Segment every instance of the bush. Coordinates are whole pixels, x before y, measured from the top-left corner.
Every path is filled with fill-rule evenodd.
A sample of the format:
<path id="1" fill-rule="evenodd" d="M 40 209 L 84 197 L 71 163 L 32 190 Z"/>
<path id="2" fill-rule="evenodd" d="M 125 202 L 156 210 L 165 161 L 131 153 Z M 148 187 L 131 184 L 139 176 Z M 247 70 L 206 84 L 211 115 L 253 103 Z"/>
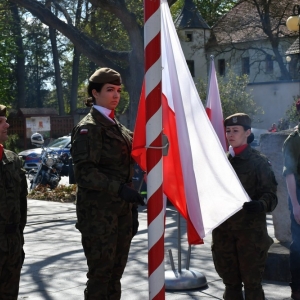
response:
<path id="1" fill-rule="evenodd" d="M 294 100 L 292 104 L 288 109 L 286 112 L 287 120 L 291 123 L 295 125 L 298 124 L 299 120 L 299 114 L 297 112 L 296 107 L 296 103 L 300 98 L 300 96 L 293 96 Z"/>
<path id="2" fill-rule="evenodd" d="M 20 140 L 17 134 L 12 134 L 7 136 L 9 137 L 5 143 L 5 149 L 7 149 L 13 151 L 13 152 L 18 153 L 21 151 L 19 147 L 20 141 Z"/>

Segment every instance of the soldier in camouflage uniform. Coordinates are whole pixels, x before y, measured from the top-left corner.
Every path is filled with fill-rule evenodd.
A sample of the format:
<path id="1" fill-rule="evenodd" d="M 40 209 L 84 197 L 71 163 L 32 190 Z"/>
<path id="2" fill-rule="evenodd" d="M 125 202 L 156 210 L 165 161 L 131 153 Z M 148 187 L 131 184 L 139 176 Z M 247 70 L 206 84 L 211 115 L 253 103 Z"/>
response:
<path id="1" fill-rule="evenodd" d="M 82 235 L 82 243 L 88 266 L 88 279 L 85 291 L 85 299 L 92 300 L 116 300 L 121 298 L 121 285 L 120 281 L 127 261 L 132 236 L 136 233 L 138 224 L 137 216 L 137 204 L 144 205 L 143 197 L 132 187 L 133 161 L 131 157 L 132 141 L 132 133 L 115 119 L 112 115 L 120 100 L 121 82 L 120 74 L 110 68 L 100 68 L 89 79 L 88 93 L 91 97 L 86 102 L 93 105 L 89 114 L 82 119 L 72 132 L 72 147 L 71 152 L 74 164 L 75 179 L 78 185 L 77 196 L 77 221 L 76 226 Z"/>
<path id="2" fill-rule="evenodd" d="M 300 300 L 300 124 L 299 122 L 297 129 L 287 137 L 284 143 L 283 148 L 284 161 L 283 174 L 286 178 L 286 182 L 289 195 L 289 204 L 291 220 L 291 227 L 292 241 L 290 247 L 290 264 L 291 280 L 290 284 L 292 293 L 291 298 L 295 300 Z M 300 99 L 296 103 L 296 108 L 299 115 L 300 113 Z"/>
<path id="3" fill-rule="evenodd" d="M 266 212 L 273 211 L 277 204 L 277 198 L 276 193 L 277 185 L 273 171 L 267 158 L 256 150 L 247 145 L 247 139 L 251 132 L 251 120 L 247 114 L 237 113 L 225 119 L 224 124 L 226 128 L 226 135 L 230 148 L 227 156 L 241 183 L 252 201 L 244 203 L 243 208 L 213 230 L 212 235 L 213 240 L 212 245 L 212 251 L 215 268 L 225 285 L 225 290 L 223 298 L 227 300 L 243 300 L 243 295 L 242 288 L 244 283 L 245 299 L 250 300 L 260 300 L 265 299 L 261 283 L 268 250 L 273 241 L 268 235 L 266 223 Z"/>
<path id="4" fill-rule="evenodd" d="M 27 213 L 27 183 L 24 170 L 22 168 L 22 163 L 16 154 L 8 150 L 4 149 L 2 144 L 7 140 L 7 130 L 9 125 L 6 121 L 6 107 L 0 104 L 0 300 L 16 300 L 18 297 L 19 285 L 21 269 L 24 258 L 23 243 L 24 245 L 23 231 L 26 225 Z"/>

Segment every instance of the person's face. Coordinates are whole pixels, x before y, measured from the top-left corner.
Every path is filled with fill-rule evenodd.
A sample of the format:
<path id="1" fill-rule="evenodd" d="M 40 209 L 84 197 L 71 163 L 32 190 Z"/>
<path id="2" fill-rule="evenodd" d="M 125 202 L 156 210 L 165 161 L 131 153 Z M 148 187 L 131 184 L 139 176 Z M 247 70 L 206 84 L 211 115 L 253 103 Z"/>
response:
<path id="1" fill-rule="evenodd" d="M 9 123 L 8 125 L 6 117 L 2 116 L 0 116 L 0 142 L 1 144 L 5 142 L 8 138 L 7 130 L 9 126 Z"/>
<path id="2" fill-rule="evenodd" d="M 241 145 L 247 144 L 247 137 L 250 135 L 251 131 L 250 129 L 249 129 L 245 131 L 243 126 L 237 125 L 233 126 L 226 126 L 226 137 L 228 141 L 229 145 L 230 145 L 235 148 L 236 147 L 243 146 Z"/>
<path id="3" fill-rule="evenodd" d="M 94 88 L 92 91 L 93 95 L 95 98 L 95 104 L 112 110 L 116 108 L 119 103 L 120 100 L 121 86 L 107 83 L 102 88 L 100 92 L 97 92 Z"/>

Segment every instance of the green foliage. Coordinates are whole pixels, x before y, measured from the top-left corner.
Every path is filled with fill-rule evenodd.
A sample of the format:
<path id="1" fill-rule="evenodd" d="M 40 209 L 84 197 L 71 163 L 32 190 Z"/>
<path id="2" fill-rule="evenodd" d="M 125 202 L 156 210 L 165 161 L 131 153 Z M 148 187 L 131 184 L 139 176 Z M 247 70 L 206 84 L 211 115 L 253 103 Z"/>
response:
<path id="1" fill-rule="evenodd" d="M 13 68 L 14 60 L 13 58 L 16 53 L 15 37 L 12 34 L 11 28 L 13 25 L 12 19 L 8 5 L 8 1 L 4 0 L 0 0 L 0 33 L 1 31 L 0 40 L 0 94 L 1 104 L 8 104 L 12 105 L 15 99 L 14 100 L 15 93 Z"/>
<path id="2" fill-rule="evenodd" d="M 253 99 L 251 94 L 246 90 L 249 80 L 247 75 L 238 76 L 230 69 L 229 69 L 226 77 L 222 76 L 217 76 L 219 90 L 223 113 L 224 118 L 232 114 L 239 112 L 243 112 L 249 114 L 253 121 L 256 114 L 262 114 L 263 112 L 262 108 L 257 106 Z M 204 106 L 206 106 L 207 91 L 208 87 L 207 81 L 200 79 L 198 84 L 196 85 L 198 90 L 199 94 Z"/>
<path id="3" fill-rule="evenodd" d="M 177 0 L 170 8 L 171 16 L 172 14 L 173 19 L 176 19 L 179 15 L 181 11 L 184 4 L 184 0 Z"/>
<path id="4" fill-rule="evenodd" d="M 51 52 L 51 48 L 49 41 L 48 29 L 37 19 L 33 18 L 30 23 L 24 20 L 23 27 L 23 44 L 26 56 L 26 89 L 27 87 L 26 96 L 26 107 L 44 107 L 45 100 L 49 91 L 47 88 L 47 83 L 54 75 L 53 64 L 51 60 L 52 57 Z"/>
<path id="5" fill-rule="evenodd" d="M 294 100 L 292 104 L 291 104 L 286 112 L 286 116 L 288 121 L 292 124 L 296 125 L 299 121 L 299 114 L 296 109 L 296 103 L 300 98 L 299 94 L 298 96 L 293 96 Z"/>
<path id="6" fill-rule="evenodd" d="M 193 0 L 201 15 L 206 22 L 209 26 L 213 26 L 217 21 L 217 20 L 229 11 L 238 1 L 236 0 L 213 0 L 215 1 L 209 0 Z M 179 15 L 184 4 L 184 0 L 178 0 L 172 6 L 170 10 L 172 15 L 175 20 L 178 15 Z"/>
<path id="7" fill-rule="evenodd" d="M 282 118 L 280 119 L 279 120 L 277 126 L 277 131 L 285 130 L 289 128 L 290 124 L 290 121 L 287 119 Z"/>
<path id="8" fill-rule="evenodd" d="M 19 136 L 16 134 L 12 134 L 7 136 L 9 137 L 5 143 L 5 148 L 12 151 L 16 153 L 19 153 L 21 151 L 19 147 L 20 143 Z"/>

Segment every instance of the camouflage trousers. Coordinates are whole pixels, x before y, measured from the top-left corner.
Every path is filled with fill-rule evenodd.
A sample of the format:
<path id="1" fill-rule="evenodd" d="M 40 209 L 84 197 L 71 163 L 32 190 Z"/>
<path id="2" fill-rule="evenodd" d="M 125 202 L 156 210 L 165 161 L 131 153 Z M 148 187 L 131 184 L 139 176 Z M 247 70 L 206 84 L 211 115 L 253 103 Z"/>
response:
<path id="1" fill-rule="evenodd" d="M 19 232 L 11 234 L 0 234 L 0 300 L 17 300 L 18 296 L 20 276 L 22 264 L 22 246 L 21 237 Z"/>
<path id="2" fill-rule="evenodd" d="M 85 293 L 85 300 L 119 300 L 121 297 L 121 278 L 126 265 L 132 236 L 132 226 L 131 205 L 122 200 L 118 201 L 109 201 L 102 203 L 98 199 L 98 204 L 94 201 L 80 201 L 80 196 L 77 200 L 77 216 L 78 220 L 76 227 L 81 231 L 82 237 L 82 244 L 87 261 L 88 269 L 87 278 L 88 276 L 87 286 Z"/>
<path id="3" fill-rule="evenodd" d="M 223 230 L 218 227 L 212 231 L 213 240 L 212 247 L 212 252 L 215 268 L 220 277 L 222 278 L 225 285 L 225 290 L 223 298 L 226 300 L 242 300 L 243 298 L 242 288 L 244 283 L 245 297 L 246 300 L 261 300 L 265 299 L 261 283 L 262 279 L 262 274 L 264 270 L 268 250 L 273 241 L 268 235 L 266 228 L 242 230 Z"/>

